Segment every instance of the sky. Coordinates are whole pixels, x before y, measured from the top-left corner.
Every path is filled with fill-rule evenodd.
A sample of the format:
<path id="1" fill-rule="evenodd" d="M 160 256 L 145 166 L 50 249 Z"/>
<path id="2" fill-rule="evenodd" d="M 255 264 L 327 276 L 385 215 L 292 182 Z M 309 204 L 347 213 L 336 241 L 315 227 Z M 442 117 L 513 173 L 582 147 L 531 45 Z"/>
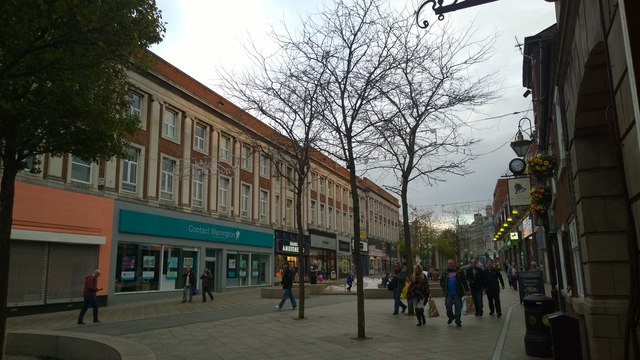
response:
<path id="1" fill-rule="evenodd" d="M 483 140 L 472 148 L 473 153 L 480 156 L 467 166 L 474 173 L 462 177 L 450 175 L 445 181 L 431 187 L 417 179 L 409 185 L 409 204 L 421 210 L 430 211 L 449 220 L 452 214 L 459 214 L 461 223 L 469 222 L 470 214 L 484 210 L 485 205 L 490 205 L 497 179 L 508 173 L 508 162 L 516 156 L 509 146 L 517 130 L 520 119 L 526 116 L 533 120 L 531 97 L 522 97 L 525 90 L 522 86 L 522 56 L 516 42 L 522 43 L 525 37 L 534 35 L 555 23 L 555 4 L 542 0 L 502 0 L 445 14 L 455 25 L 464 26 L 474 22 L 480 33 L 496 32 L 498 36 L 494 57 L 484 65 L 487 71 L 498 71 L 502 81 L 498 100 L 465 116 L 474 126 L 469 130 L 472 137 Z M 239 1 L 209 0 L 156 0 L 166 26 L 166 33 L 163 42 L 150 48 L 153 52 L 194 78 L 224 96 L 222 89 L 216 87 L 219 71 L 242 71 L 246 66 L 246 51 L 241 44 L 249 37 L 268 49 L 269 43 L 266 33 L 271 26 L 278 27 L 284 22 L 291 29 L 307 14 L 315 12 L 322 4 L 322 0 L 261 0 Z M 416 0 L 389 0 L 393 7 L 416 8 Z M 383 175 L 367 174 L 370 179 L 380 184 L 391 183 L 394 179 Z M 436 17 L 429 8 L 424 12 L 432 25 L 436 23 Z M 526 120 L 522 123 L 528 130 L 529 124 Z M 446 5 L 453 0 L 445 0 Z"/>

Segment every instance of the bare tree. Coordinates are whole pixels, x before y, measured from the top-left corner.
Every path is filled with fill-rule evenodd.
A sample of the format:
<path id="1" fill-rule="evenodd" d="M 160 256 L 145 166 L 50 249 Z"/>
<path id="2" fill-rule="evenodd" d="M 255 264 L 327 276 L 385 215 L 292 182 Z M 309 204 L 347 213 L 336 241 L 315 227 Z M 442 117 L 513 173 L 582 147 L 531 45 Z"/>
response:
<path id="1" fill-rule="evenodd" d="M 420 178 L 429 185 L 446 180 L 447 175 L 464 175 L 470 172 L 466 165 L 476 157 L 470 152 L 470 146 L 478 141 L 465 134 L 466 123 L 457 115 L 462 111 L 486 104 L 495 98 L 493 75 L 475 76 L 475 67 L 490 57 L 494 43 L 494 36 L 474 40 L 473 26 L 461 31 L 453 29 L 445 22 L 437 31 L 426 32 L 417 28 L 409 17 L 404 26 L 396 28 L 394 60 L 396 65 L 393 76 L 387 77 L 387 82 L 379 84 L 381 96 L 375 103 L 375 114 L 379 126 L 374 127 L 378 132 L 374 137 L 379 157 L 384 160 L 371 167 L 380 167 L 392 170 L 398 181 L 398 185 L 385 187 L 400 196 L 403 215 L 404 255 L 408 269 L 412 269 L 411 239 L 408 197 L 409 183 Z"/>
<path id="2" fill-rule="evenodd" d="M 350 173 L 349 179 L 353 209 L 354 258 L 356 267 L 357 285 L 358 338 L 365 338 L 364 300 L 363 293 L 363 272 L 360 253 L 360 208 L 356 164 L 366 158 L 368 150 L 358 147 L 359 141 L 363 140 L 372 124 L 371 102 L 379 95 L 379 85 L 383 83 L 393 67 L 391 54 L 395 45 L 391 36 L 395 18 L 389 9 L 383 8 L 380 0 L 338 0 L 325 8 L 318 14 L 305 20 L 301 25 L 301 29 L 295 38 L 288 33 L 277 36 L 277 42 L 283 47 L 297 49 L 299 56 L 298 60 L 309 64 L 325 77 L 320 95 L 326 102 L 327 107 L 324 113 L 324 124 L 329 131 L 324 131 L 323 149 L 336 159 L 345 163 Z"/>
<path id="3" fill-rule="evenodd" d="M 313 148 L 317 142 L 322 129 L 320 120 L 326 107 L 320 93 L 326 80 L 322 68 L 318 69 L 307 62 L 299 61 L 299 50 L 282 44 L 272 56 L 264 56 L 252 41 L 245 48 L 252 61 L 254 70 L 238 75 L 223 72 L 222 77 L 223 85 L 229 93 L 249 110 L 257 113 L 266 120 L 278 133 L 260 135 L 268 137 L 266 144 L 259 148 L 260 154 L 267 157 L 275 170 L 276 176 L 284 179 L 287 184 L 286 188 L 292 190 L 295 200 L 295 214 L 299 248 L 298 270 L 300 286 L 299 319 L 304 318 L 305 300 L 304 281 L 308 266 L 305 262 L 304 252 L 305 228 L 303 221 L 303 200 L 309 184 L 307 180 Z"/>

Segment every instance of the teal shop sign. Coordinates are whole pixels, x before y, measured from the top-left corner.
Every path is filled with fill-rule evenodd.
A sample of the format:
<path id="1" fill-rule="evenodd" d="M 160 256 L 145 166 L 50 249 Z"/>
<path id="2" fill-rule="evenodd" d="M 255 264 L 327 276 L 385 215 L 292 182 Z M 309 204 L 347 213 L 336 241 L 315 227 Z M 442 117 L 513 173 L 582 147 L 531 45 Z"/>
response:
<path id="1" fill-rule="evenodd" d="M 120 212 L 119 231 L 123 233 L 130 233 L 180 238 L 254 246 L 272 248 L 274 243 L 273 236 L 273 232 L 263 232 L 233 228 L 202 222 L 191 221 L 170 217 L 156 215 L 121 209 Z"/>

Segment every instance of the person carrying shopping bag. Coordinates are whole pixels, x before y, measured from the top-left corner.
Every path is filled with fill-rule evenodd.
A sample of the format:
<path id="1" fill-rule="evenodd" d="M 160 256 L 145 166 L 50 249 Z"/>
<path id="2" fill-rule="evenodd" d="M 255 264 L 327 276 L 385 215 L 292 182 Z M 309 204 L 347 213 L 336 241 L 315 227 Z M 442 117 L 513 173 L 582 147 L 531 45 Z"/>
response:
<path id="1" fill-rule="evenodd" d="M 393 315 L 398 315 L 399 308 L 402 308 L 402 313 L 406 312 L 407 305 L 404 304 L 401 299 L 401 293 L 405 284 L 405 274 L 402 270 L 400 263 L 396 262 L 394 265 L 393 276 L 391 280 L 390 280 L 393 293 L 394 303 L 394 310 Z"/>

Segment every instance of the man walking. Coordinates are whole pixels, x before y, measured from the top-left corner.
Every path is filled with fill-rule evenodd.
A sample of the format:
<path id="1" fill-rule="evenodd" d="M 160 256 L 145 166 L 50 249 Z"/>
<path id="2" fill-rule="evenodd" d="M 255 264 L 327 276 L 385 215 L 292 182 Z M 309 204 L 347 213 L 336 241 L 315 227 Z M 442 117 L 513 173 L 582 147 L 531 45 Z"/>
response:
<path id="1" fill-rule="evenodd" d="M 440 284 L 445 294 L 445 303 L 448 319 L 448 324 L 451 324 L 455 320 L 457 327 L 461 327 L 462 297 L 469 292 L 467 283 L 464 272 L 457 267 L 455 260 L 449 259 L 447 262 L 447 268 L 440 280 Z M 451 307 L 455 306 L 455 314 Z"/>
<path id="2" fill-rule="evenodd" d="M 100 270 L 96 270 L 91 274 L 85 277 L 83 294 L 84 300 L 79 316 L 77 323 L 78 325 L 82 325 L 86 324 L 83 322 L 84 316 L 90 305 L 93 310 L 93 323 L 100 323 L 98 316 L 98 307 L 96 295 L 97 292 L 102 290 L 102 288 L 97 288 L 97 279 L 101 274 Z"/>
<path id="3" fill-rule="evenodd" d="M 398 315 L 399 308 L 402 308 L 402 313 L 404 313 L 407 307 L 400 299 L 401 292 L 405 284 L 405 274 L 402 270 L 400 263 L 396 262 L 394 265 L 393 276 L 391 280 L 393 290 L 394 306 L 394 310 L 393 315 Z"/>
<path id="4" fill-rule="evenodd" d="M 196 287 L 196 279 L 195 275 L 191 269 L 190 265 L 187 265 L 184 272 L 182 276 L 184 280 L 184 284 L 183 295 L 182 303 L 185 303 L 187 300 L 187 296 L 189 302 L 192 302 L 193 292 L 191 287 Z"/>
<path id="5" fill-rule="evenodd" d="M 499 282 L 503 291 L 505 287 L 503 279 L 500 271 L 494 268 L 494 262 L 491 258 L 487 262 L 487 268 L 485 272 L 485 283 L 490 313 L 489 315 L 494 316 L 494 303 L 498 318 L 502 316 L 500 298 L 499 294 L 500 292 L 500 287 L 498 283 Z"/>
<path id="6" fill-rule="evenodd" d="M 280 303 L 276 305 L 276 309 L 281 310 L 286 300 L 289 299 L 294 311 L 297 307 L 296 301 L 292 291 L 293 281 L 293 277 L 294 279 L 293 273 L 290 269 L 288 263 L 285 262 L 283 266 L 283 273 L 281 282 L 283 290 L 283 294 Z"/>
<path id="7" fill-rule="evenodd" d="M 483 316 L 483 299 L 484 277 L 485 279 L 484 271 L 477 266 L 477 260 L 473 258 L 470 262 L 470 266 L 466 272 L 466 279 L 468 280 L 470 292 L 475 306 L 475 316 Z"/>

